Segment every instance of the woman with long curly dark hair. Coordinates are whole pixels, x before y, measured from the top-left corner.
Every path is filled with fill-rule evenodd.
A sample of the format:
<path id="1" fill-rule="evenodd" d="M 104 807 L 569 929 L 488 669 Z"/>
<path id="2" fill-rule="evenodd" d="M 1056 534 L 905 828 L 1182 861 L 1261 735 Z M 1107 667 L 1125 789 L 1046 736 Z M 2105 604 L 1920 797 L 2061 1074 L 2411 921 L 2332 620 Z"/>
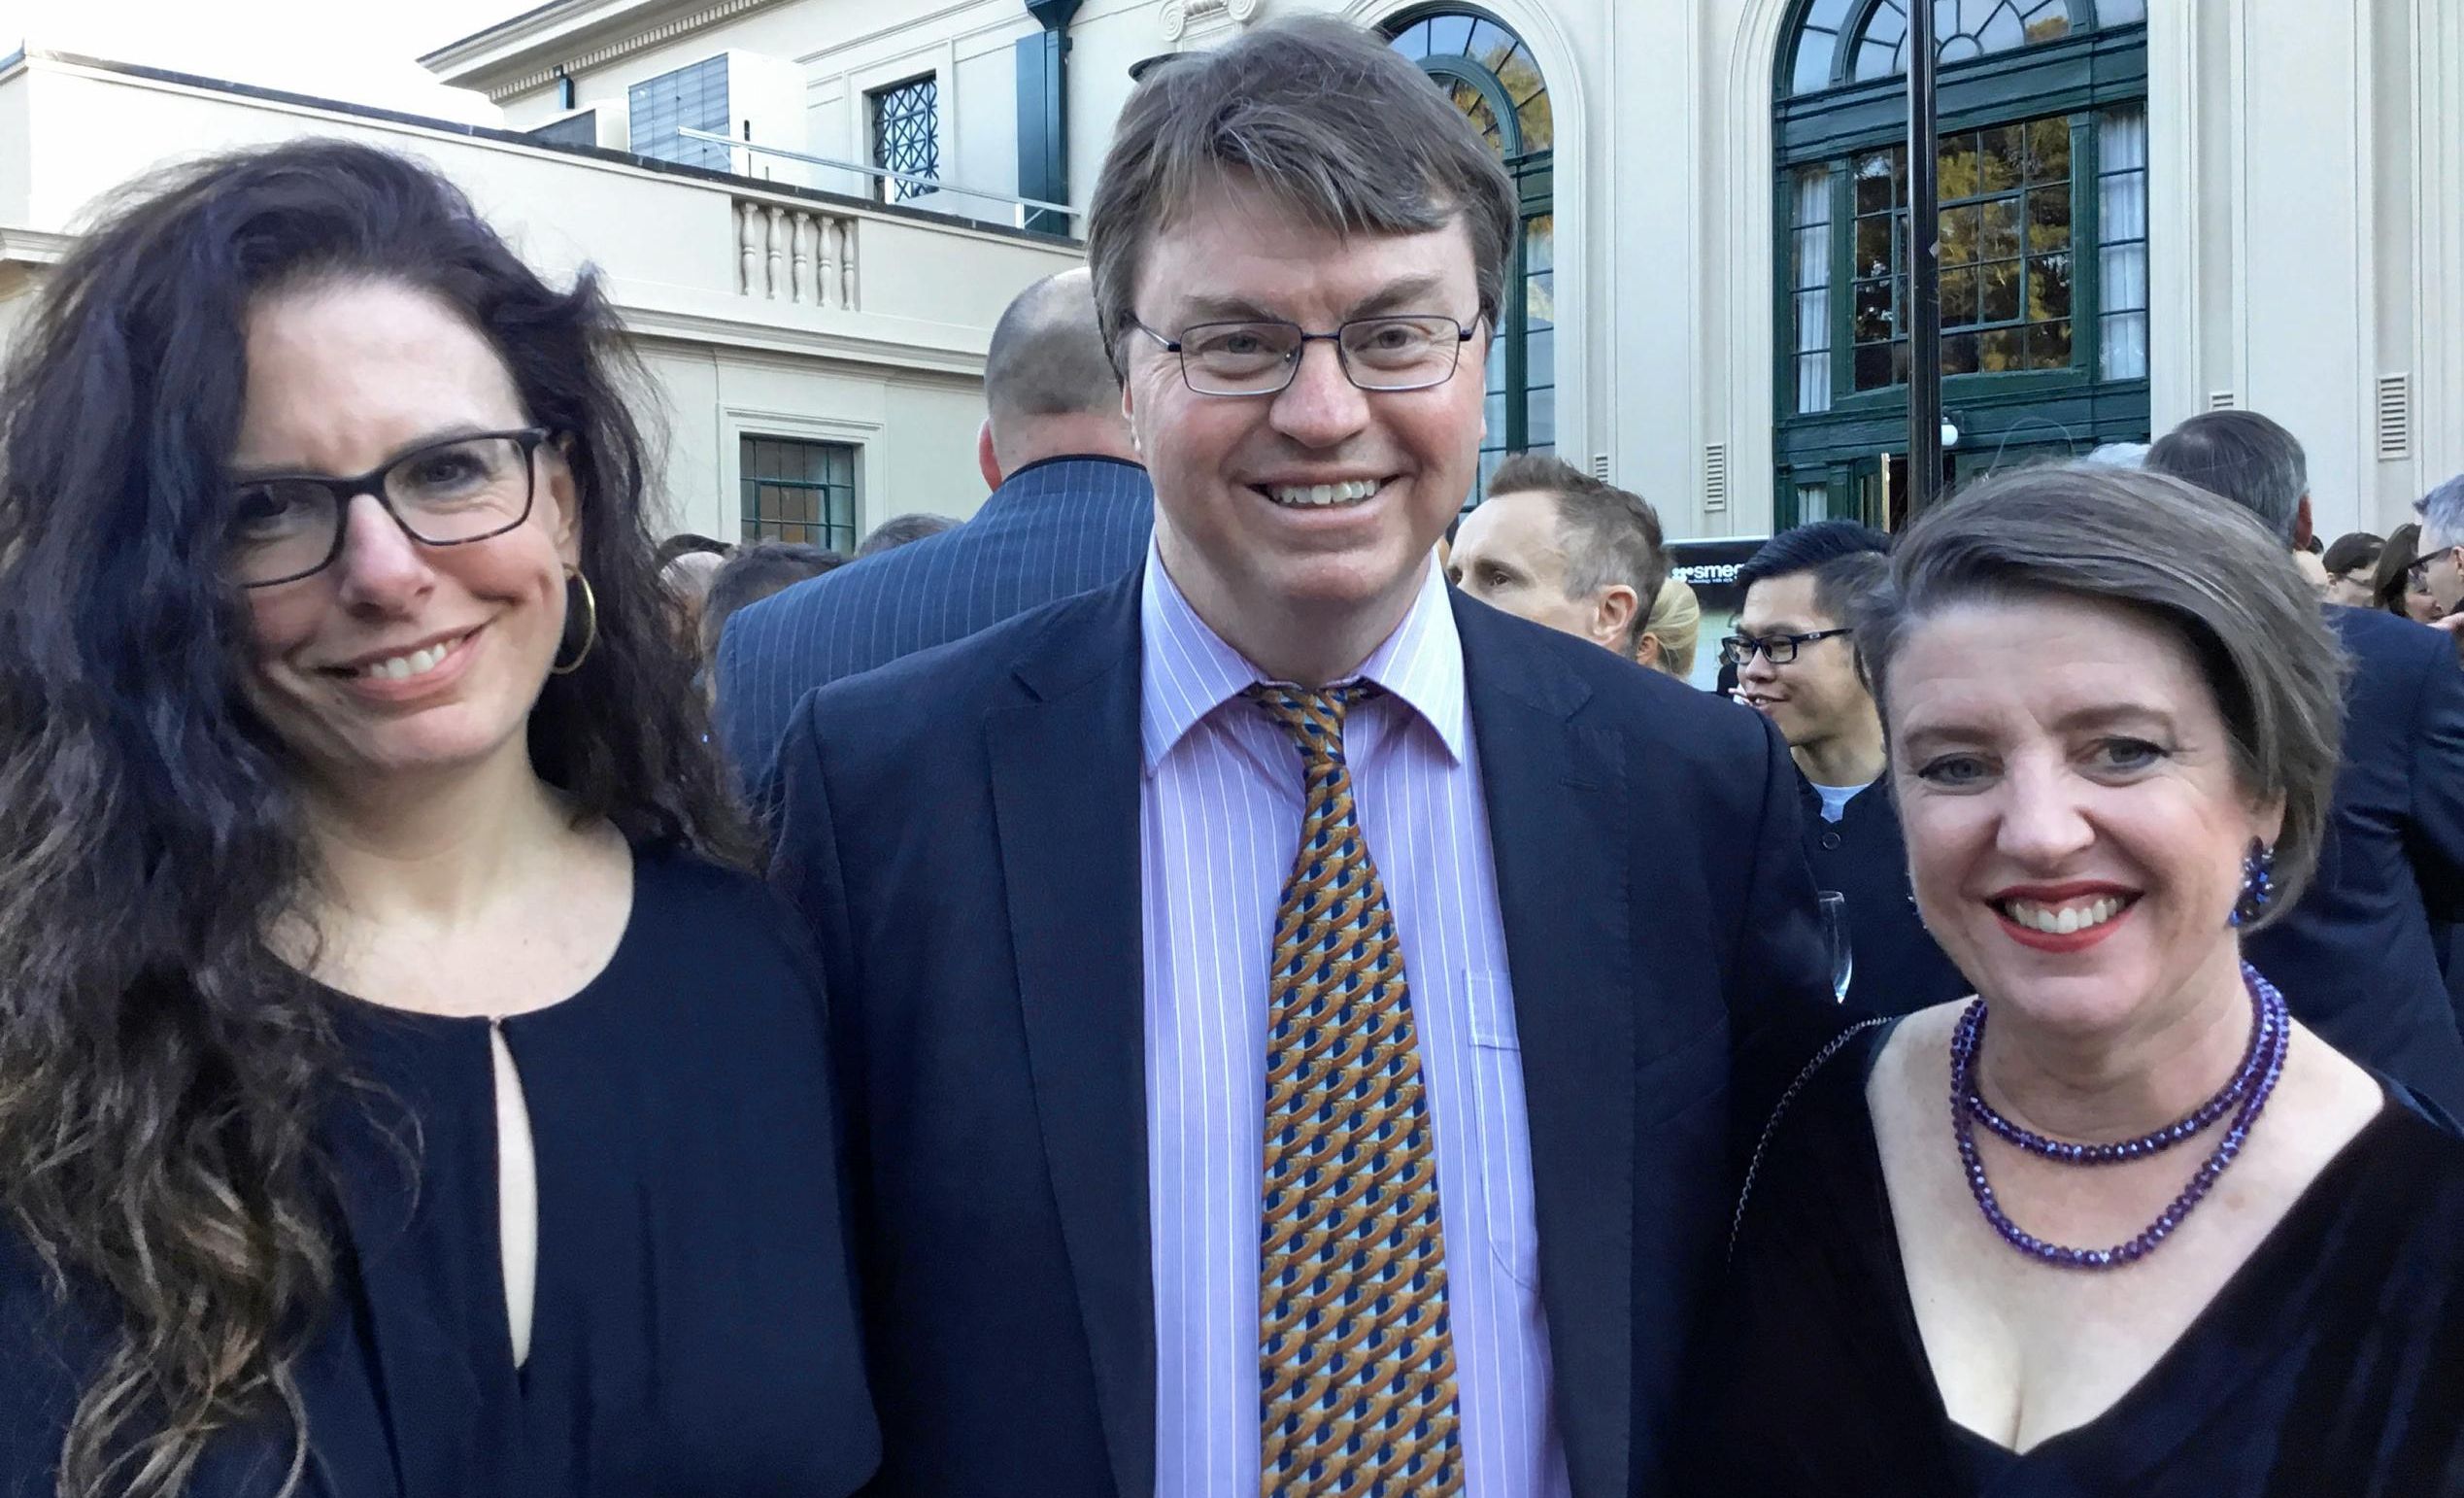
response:
<path id="1" fill-rule="evenodd" d="M 870 1474 L 878 1445 L 861 1376 L 842 1244 L 822 1008 L 812 962 L 755 877 L 654 572 L 644 442 L 621 392 L 630 368 L 593 277 L 560 292 L 526 268 L 452 186 L 409 159 L 352 144 L 310 143 L 216 159 L 140 186 L 55 272 L 0 389 L 0 1492 L 34 1496 L 843 1494 Z"/>

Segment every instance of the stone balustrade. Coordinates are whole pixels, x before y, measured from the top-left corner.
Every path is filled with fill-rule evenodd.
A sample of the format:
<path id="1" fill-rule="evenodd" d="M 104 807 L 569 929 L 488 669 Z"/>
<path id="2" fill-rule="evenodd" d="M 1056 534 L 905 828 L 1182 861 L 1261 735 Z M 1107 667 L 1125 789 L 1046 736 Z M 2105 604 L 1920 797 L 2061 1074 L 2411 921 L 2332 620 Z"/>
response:
<path id="1" fill-rule="evenodd" d="M 781 201 L 739 196 L 734 202 L 738 255 L 738 290 L 742 295 L 831 310 L 860 310 L 859 221 L 856 217 Z"/>

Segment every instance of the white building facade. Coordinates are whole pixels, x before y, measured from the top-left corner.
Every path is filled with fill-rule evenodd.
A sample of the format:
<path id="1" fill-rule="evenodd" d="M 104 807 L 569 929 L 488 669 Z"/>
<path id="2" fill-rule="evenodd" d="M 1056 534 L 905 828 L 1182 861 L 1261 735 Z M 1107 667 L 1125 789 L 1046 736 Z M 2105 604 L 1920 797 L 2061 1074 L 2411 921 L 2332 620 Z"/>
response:
<path id="1" fill-rule="evenodd" d="M 767 91 L 717 132 L 835 160 L 918 169 L 954 188 L 1086 203 L 1133 63 L 1305 9 L 1342 15 L 1388 32 L 1488 129 L 1523 188 L 1527 220 L 1515 336 L 1491 373 L 1492 448 L 1543 447 L 1647 494 L 1679 535 L 1752 534 L 1821 513 L 1887 520 L 1885 492 L 1904 485 L 1906 213 L 1900 152 L 1907 0 L 562 0 L 424 58 L 447 81 L 483 90 L 524 129 L 592 111 L 601 141 L 658 149 L 613 116 L 656 94 L 655 82 L 723 53 L 787 64 L 803 85 L 802 124 Z M 2278 416 L 2310 447 L 2320 528 L 2387 528 L 2430 486 L 2464 462 L 2464 0 L 1937 0 L 1942 57 L 1945 404 L 1960 431 L 1948 475 L 2148 435 L 2196 411 L 2234 404 Z M 850 193 L 882 192 L 883 180 L 737 150 L 736 170 L 789 172 Z M 1067 45 L 1064 82 L 1032 65 L 1047 20 Z M 1009 221 L 1012 205 L 960 191 L 947 206 Z M 1055 176 L 1044 119 L 1063 119 L 1065 175 Z"/>
<path id="2" fill-rule="evenodd" d="M 513 134 L 366 119 L 54 58 L 0 66 L 0 324 L 94 186 L 150 163 L 170 140 L 219 143 L 335 127 L 410 144 L 455 171 L 537 256 L 607 266 L 673 416 L 678 523 L 722 534 L 840 532 L 901 509 L 969 510 L 982 345 L 1009 294 L 1077 255 L 1083 210 L 1135 63 L 1307 9 L 1377 26 L 1457 98 L 1507 158 L 1526 215 L 1508 330 L 1490 371 L 1490 455 L 1543 448 L 1647 494 L 1676 536 L 1752 535 L 1821 514 L 1891 521 L 1905 488 L 1905 170 L 1900 152 L 1907 0 L 557 0 L 422 58 L 438 78 L 494 100 Z M 2464 454 L 2464 0 L 1941 0 L 1945 407 L 1959 430 L 1947 476 L 2148 435 L 2198 410 L 2243 405 L 2283 420 L 2309 446 L 2320 529 L 2387 528 Z"/>

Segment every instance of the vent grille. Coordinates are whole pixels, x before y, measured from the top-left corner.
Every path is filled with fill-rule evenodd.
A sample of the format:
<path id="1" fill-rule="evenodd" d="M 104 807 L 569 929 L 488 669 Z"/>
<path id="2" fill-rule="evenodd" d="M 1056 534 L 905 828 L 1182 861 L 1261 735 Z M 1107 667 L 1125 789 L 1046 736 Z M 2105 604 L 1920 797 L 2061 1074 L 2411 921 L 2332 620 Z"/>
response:
<path id="1" fill-rule="evenodd" d="M 2411 377 L 2405 373 L 2380 375 L 2377 385 L 2377 449 L 2379 459 L 2383 461 L 2410 460 L 2413 450 L 2413 409 Z"/>
<path id="2" fill-rule="evenodd" d="M 2211 392 L 2208 398 L 2208 409 L 2211 411 L 2223 411 L 2236 409 L 2238 405 L 2237 392 L 2230 391 Z"/>
<path id="3" fill-rule="evenodd" d="M 1590 469 L 1591 475 L 1595 480 L 1604 484 L 1609 481 L 1610 467 L 1610 460 L 1606 454 L 1596 454 L 1591 459 Z"/>
<path id="4" fill-rule="evenodd" d="M 1724 512 L 1729 502 L 1729 467 L 1728 449 L 1724 443 L 1713 443 L 1705 446 L 1704 465 L 1704 509 L 1706 514 Z"/>

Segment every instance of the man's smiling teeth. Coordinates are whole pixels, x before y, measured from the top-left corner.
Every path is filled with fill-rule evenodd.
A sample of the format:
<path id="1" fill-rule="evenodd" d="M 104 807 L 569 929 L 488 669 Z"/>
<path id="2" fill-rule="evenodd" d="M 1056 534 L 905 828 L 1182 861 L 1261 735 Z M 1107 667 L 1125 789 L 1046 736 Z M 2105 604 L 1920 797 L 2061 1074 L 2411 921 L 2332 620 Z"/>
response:
<path id="1" fill-rule="evenodd" d="M 1359 502 L 1372 496 L 1383 485 L 1377 481 L 1348 481 L 1343 483 L 1307 486 L 1267 486 L 1266 492 L 1274 502 L 1280 505 L 1320 507 Z"/>
<path id="2" fill-rule="evenodd" d="M 459 640 L 439 643 L 410 654 L 374 663 L 357 669 L 353 674 L 365 678 L 400 680 L 424 674 L 439 665 Z"/>
<path id="3" fill-rule="evenodd" d="M 2126 908 L 2129 902 L 2115 897 L 2105 897 L 2082 905 L 2075 904 L 2052 907 L 2015 899 L 2003 903 L 2003 910 L 2016 924 L 2049 935 L 2070 935 L 2105 924 Z"/>

